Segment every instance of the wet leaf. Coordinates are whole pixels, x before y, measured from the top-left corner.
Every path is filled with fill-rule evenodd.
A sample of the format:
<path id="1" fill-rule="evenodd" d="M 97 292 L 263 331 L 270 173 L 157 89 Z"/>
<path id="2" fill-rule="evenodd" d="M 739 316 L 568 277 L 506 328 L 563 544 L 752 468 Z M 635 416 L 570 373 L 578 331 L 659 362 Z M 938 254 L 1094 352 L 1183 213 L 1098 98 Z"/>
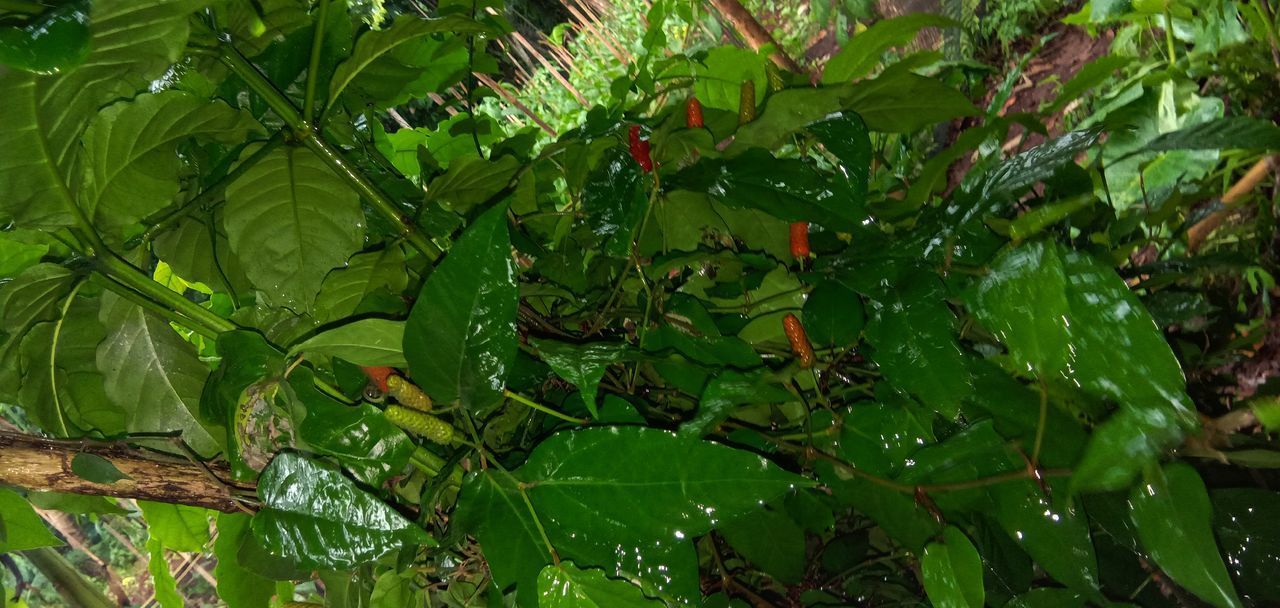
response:
<path id="1" fill-rule="evenodd" d="M 702 437 L 715 431 L 720 424 L 728 419 L 735 407 L 747 404 L 781 403 L 795 400 L 795 396 L 765 373 L 741 373 L 731 370 L 724 370 L 709 381 L 700 398 L 696 417 L 680 425 L 678 434 L 687 437 Z"/>
<path id="2" fill-rule="evenodd" d="M 985 594 L 983 590 L 981 557 L 964 533 L 953 527 L 947 527 L 943 533 L 943 542 L 932 542 L 925 548 L 921 561 L 923 583 L 929 598 L 937 608 L 979 608 L 983 606 Z"/>
<path id="3" fill-rule="evenodd" d="M 340 357 L 359 366 L 372 366 L 407 367 L 402 344 L 405 331 L 405 322 L 382 319 L 360 319 L 323 332 L 293 347 L 289 354 L 290 358 L 301 353 L 309 356 Z"/>
<path id="4" fill-rule="evenodd" d="M 577 567 L 571 562 L 562 562 L 558 565 L 551 565 L 544 568 L 538 577 L 538 607 L 543 608 L 631 608 L 663 606 L 662 602 L 645 598 L 638 587 L 624 581 L 606 578 L 605 573 L 594 569 L 584 570 Z"/>
<path id="5" fill-rule="evenodd" d="M 1228 568 L 1246 601 L 1252 601 L 1258 604 L 1269 602 L 1280 602 L 1280 582 L 1275 575 L 1280 567 L 1280 522 L 1272 515 L 1280 511 L 1280 494 L 1253 488 L 1216 489 L 1210 493 L 1213 510 L 1213 526 Z"/>
<path id="6" fill-rule="evenodd" d="M 599 417 L 596 403 L 599 384 L 609 366 L 624 359 L 628 353 L 628 345 L 621 343 L 607 343 L 603 342 L 580 344 L 573 344 L 548 340 L 531 340 L 531 344 L 536 348 L 544 361 L 562 378 L 574 384 L 581 391 L 583 400 L 594 417 Z"/>

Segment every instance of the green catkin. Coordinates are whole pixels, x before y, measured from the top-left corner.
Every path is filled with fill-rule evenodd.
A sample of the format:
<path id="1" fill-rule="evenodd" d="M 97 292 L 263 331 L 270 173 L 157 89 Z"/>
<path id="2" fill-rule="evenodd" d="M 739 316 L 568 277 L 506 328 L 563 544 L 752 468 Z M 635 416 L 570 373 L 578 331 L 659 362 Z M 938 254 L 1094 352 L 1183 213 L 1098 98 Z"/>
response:
<path id="1" fill-rule="evenodd" d="M 451 444 L 454 438 L 455 430 L 451 425 L 435 416 L 397 405 L 390 405 L 384 411 L 384 415 L 390 422 L 403 429 L 438 444 L 447 445 Z"/>
<path id="2" fill-rule="evenodd" d="M 388 394 L 400 404 L 406 407 L 423 412 L 430 412 L 432 408 L 432 401 L 420 388 L 400 376 L 393 375 L 387 378 L 387 386 Z"/>

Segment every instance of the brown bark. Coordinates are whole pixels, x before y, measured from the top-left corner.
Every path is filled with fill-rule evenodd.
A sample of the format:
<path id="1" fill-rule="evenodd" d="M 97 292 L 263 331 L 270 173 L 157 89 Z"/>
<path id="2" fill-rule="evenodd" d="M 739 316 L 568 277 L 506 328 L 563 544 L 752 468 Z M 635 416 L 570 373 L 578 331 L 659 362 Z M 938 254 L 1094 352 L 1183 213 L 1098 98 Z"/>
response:
<path id="1" fill-rule="evenodd" d="M 210 463 L 206 465 L 131 448 L 120 444 L 75 440 L 54 440 L 0 430 L 0 483 L 33 490 L 129 498 L 202 507 L 224 512 L 236 512 L 244 509 L 242 502 L 237 499 L 231 486 L 220 480 L 231 478 L 225 466 Z M 71 469 L 72 459 L 79 453 L 94 454 L 107 460 L 128 477 L 109 484 L 94 483 L 77 476 Z"/>
<path id="2" fill-rule="evenodd" d="M 771 45 L 774 50 L 769 57 L 777 66 L 794 73 L 801 73 L 805 72 L 782 48 L 774 39 L 768 30 L 764 28 L 754 16 L 737 0 L 711 0 L 711 4 L 724 16 L 743 37 L 748 44 L 755 50 Z"/>

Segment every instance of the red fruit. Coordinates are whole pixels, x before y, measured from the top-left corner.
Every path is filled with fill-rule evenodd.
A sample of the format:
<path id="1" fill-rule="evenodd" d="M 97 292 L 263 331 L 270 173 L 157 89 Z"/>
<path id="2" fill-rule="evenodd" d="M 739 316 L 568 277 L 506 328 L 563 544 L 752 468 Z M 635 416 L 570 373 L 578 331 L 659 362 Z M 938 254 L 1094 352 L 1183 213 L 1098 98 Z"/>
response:
<path id="1" fill-rule="evenodd" d="M 373 381 L 382 393 L 386 393 L 388 389 L 387 381 L 389 377 L 396 374 L 396 370 L 392 367 L 380 366 L 375 367 L 362 367 L 363 372 Z"/>
<path id="2" fill-rule="evenodd" d="M 792 255 L 795 259 L 803 261 L 810 256 L 809 233 L 808 234 L 809 223 L 801 221 L 799 222 L 794 222 L 790 224 L 790 250 Z"/>
<path id="3" fill-rule="evenodd" d="M 700 102 L 696 97 L 690 96 L 687 101 L 685 106 L 686 114 L 686 124 L 688 128 L 704 128 L 704 123 L 702 107 Z"/>
<path id="4" fill-rule="evenodd" d="M 793 314 L 788 313 L 783 320 L 784 332 L 790 344 L 794 356 L 798 359 L 801 368 L 807 368 L 812 367 L 815 361 L 815 355 L 806 333 L 799 319 Z"/>
<path id="5" fill-rule="evenodd" d="M 647 173 L 653 171 L 653 163 L 650 152 L 650 141 L 641 137 L 641 127 L 638 125 L 631 125 L 629 129 L 629 136 L 630 152 L 633 158 L 641 167 L 643 171 Z"/>

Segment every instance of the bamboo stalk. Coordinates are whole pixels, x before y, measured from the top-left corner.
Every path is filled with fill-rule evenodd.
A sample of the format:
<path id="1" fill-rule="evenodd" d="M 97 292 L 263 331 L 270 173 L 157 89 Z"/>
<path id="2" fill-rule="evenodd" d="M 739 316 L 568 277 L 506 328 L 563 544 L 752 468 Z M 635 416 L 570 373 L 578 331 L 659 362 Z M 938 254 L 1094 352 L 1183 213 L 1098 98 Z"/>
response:
<path id="1" fill-rule="evenodd" d="M 1227 218 L 1235 209 L 1235 204 L 1247 194 L 1251 192 L 1277 165 L 1280 157 L 1270 156 L 1260 160 L 1223 195 L 1221 200 L 1225 208 L 1214 212 L 1204 218 L 1188 229 L 1187 240 L 1187 249 L 1189 253 L 1194 253 L 1202 246 L 1209 235 L 1224 223 Z"/>
<path id="2" fill-rule="evenodd" d="M 513 32 L 512 37 L 532 54 L 551 75 L 551 76 L 569 92 L 585 107 L 589 107 L 590 104 L 587 100 L 560 72 L 556 67 L 552 66 L 545 56 L 534 47 L 527 39 L 517 32 Z"/>
<path id="3" fill-rule="evenodd" d="M 538 116 L 527 106 L 521 102 L 498 83 L 488 76 L 484 74 L 476 73 L 475 76 L 481 83 L 493 90 L 506 101 L 511 104 L 527 116 L 546 132 L 553 137 L 558 137 L 557 131 Z"/>
<path id="4" fill-rule="evenodd" d="M 804 71 L 786 52 L 775 40 L 768 30 L 764 28 L 754 16 L 737 0 L 710 0 L 711 4 L 727 19 L 753 49 L 758 51 L 767 46 L 771 46 L 774 50 L 769 56 L 770 60 L 779 67 L 794 73 L 803 73 Z"/>

